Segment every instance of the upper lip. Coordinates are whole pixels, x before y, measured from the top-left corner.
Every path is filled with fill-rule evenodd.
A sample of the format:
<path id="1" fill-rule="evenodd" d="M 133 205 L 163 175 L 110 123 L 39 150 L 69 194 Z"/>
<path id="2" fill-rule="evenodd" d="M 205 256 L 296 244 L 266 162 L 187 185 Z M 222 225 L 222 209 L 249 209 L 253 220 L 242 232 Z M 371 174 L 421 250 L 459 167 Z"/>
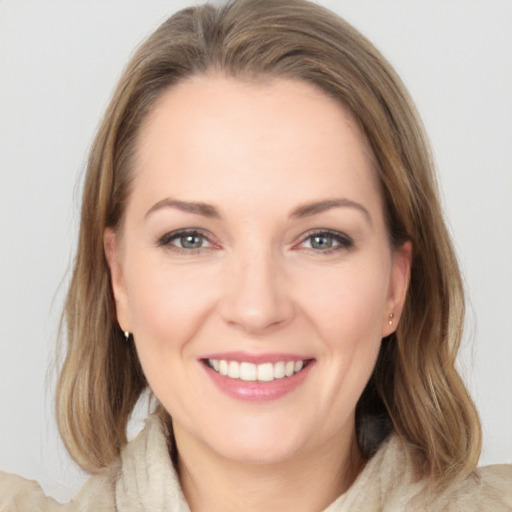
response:
<path id="1" fill-rule="evenodd" d="M 310 356 L 306 356 L 288 353 L 262 353 L 258 354 L 243 352 L 225 352 L 221 353 L 214 353 L 206 355 L 200 358 L 202 360 L 210 359 L 252 363 L 255 364 L 274 363 L 282 361 L 304 361 L 314 359 Z"/>

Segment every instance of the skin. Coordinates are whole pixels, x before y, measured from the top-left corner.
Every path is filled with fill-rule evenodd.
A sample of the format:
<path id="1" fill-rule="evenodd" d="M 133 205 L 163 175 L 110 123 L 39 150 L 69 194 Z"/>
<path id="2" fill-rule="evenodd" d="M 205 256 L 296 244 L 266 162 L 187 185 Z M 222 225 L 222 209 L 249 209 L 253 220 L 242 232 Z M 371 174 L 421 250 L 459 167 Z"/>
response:
<path id="1" fill-rule="evenodd" d="M 354 441 L 355 406 L 374 367 L 382 338 L 397 328 L 409 279 L 411 246 L 390 247 L 381 198 L 370 152 L 353 118 L 342 106 L 311 85 L 298 81 L 279 79 L 258 82 L 208 75 L 189 79 L 165 92 L 145 121 L 139 134 L 132 190 L 120 232 L 105 231 L 105 239 L 119 324 L 123 330 L 132 332 L 140 360 L 152 391 L 172 417 L 179 453 L 181 485 L 192 510 L 321 510 L 349 487 L 363 466 Z M 252 355 L 286 353 L 314 359 L 302 384 L 276 400 L 250 402 L 230 397 L 213 384 L 201 359 L 209 354 L 235 351 Z M 334 198 L 353 202 L 299 218 L 288 217 L 299 205 Z M 162 204 L 166 199 L 213 204 L 221 218 L 207 217 Z M 201 232 L 199 253 L 183 247 L 185 240 L 164 235 L 191 227 Z M 328 230 L 343 234 L 342 243 L 327 235 L 318 246 L 310 234 Z"/>

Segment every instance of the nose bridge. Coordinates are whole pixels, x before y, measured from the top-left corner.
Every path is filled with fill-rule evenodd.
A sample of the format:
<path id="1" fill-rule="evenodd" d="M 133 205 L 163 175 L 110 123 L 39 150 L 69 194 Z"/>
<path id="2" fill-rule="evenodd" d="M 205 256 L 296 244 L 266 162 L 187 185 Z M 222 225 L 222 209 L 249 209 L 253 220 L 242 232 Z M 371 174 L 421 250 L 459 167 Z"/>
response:
<path id="1" fill-rule="evenodd" d="M 222 303 L 222 313 L 225 320 L 229 323 L 237 326 L 248 332 L 255 333 L 284 325 L 293 317 L 293 303 L 286 286 L 286 276 L 282 260 L 275 253 L 269 243 L 249 243 L 233 251 L 226 272 L 226 285 Z"/>

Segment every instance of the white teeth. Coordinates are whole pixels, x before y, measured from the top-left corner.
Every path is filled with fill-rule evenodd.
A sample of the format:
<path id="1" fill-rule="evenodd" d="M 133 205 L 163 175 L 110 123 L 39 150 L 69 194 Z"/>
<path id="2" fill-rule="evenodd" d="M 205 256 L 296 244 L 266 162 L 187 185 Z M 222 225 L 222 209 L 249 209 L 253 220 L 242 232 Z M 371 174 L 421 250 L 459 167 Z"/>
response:
<path id="1" fill-rule="evenodd" d="M 278 379 L 281 378 L 285 377 L 285 363 L 281 361 L 275 364 L 274 365 L 274 378 Z"/>
<path id="2" fill-rule="evenodd" d="M 234 361 L 230 361 L 228 365 L 228 371 L 227 375 L 231 378 L 235 378 L 233 379 L 239 378 L 240 371 L 238 363 Z"/>
<path id="3" fill-rule="evenodd" d="M 288 377 L 292 376 L 294 373 L 295 363 L 292 361 L 288 362 L 287 362 L 285 366 L 285 375 Z"/>
<path id="4" fill-rule="evenodd" d="M 208 359 L 209 366 L 221 375 L 234 379 L 240 379 L 244 381 L 253 381 L 268 382 L 286 377 L 290 377 L 296 373 L 300 372 L 304 366 L 304 361 L 281 361 L 274 363 L 265 363 L 257 365 L 252 363 L 212 359 Z"/>
<path id="5" fill-rule="evenodd" d="M 269 382 L 273 380 L 274 378 L 273 364 L 271 363 L 266 363 L 257 366 L 257 371 L 258 381 Z"/>
<path id="6" fill-rule="evenodd" d="M 240 374 L 240 379 L 246 381 L 256 381 L 257 379 L 257 368 L 255 364 L 245 362 L 241 362 L 243 363 L 240 363 L 240 369 L 239 376 Z"/>

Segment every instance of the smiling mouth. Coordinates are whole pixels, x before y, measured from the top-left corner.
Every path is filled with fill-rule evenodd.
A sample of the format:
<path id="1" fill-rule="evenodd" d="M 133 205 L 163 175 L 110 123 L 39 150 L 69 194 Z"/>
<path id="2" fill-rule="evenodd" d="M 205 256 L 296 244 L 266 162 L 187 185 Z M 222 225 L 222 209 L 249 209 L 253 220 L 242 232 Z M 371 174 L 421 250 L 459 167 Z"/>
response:
<path id="1" fill-rule="evenodd" d="M 280 361 L 273 363 L 269 362 L 261 364 L 257 364 L 246 362 L 230 361 L 222 359 L 203 359 L 204 364 L 217 373 L 228 378 L 240 380 L 248 382 L 271 382 L 275 380 L 290 377 L 300 372 L 309 365 L 312 359 L 301 360 L 297 361 Z"/>

